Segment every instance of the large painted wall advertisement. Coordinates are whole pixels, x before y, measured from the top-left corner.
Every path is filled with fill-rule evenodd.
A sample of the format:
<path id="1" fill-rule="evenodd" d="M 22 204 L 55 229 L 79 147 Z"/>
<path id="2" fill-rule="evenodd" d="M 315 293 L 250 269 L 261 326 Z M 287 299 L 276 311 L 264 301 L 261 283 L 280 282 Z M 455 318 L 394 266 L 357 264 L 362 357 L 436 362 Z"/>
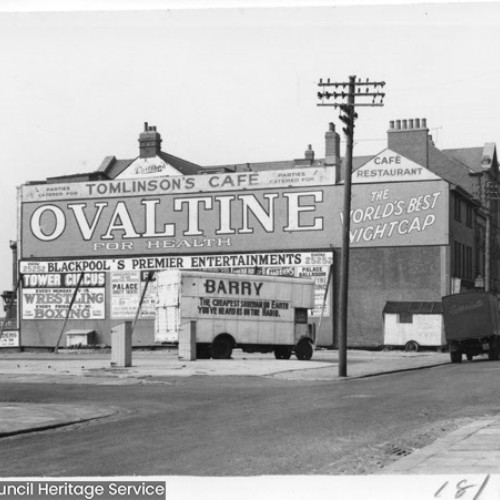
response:
<path id="1" fill-rule="evenodd" d="M 442 188 L 447 185 L 442 181 L 430 181 L 430 182 L 375 185 L 374 184 L 358 185 L 353 188 L 351 217 L 350 242 L 353 247 L 382 246 L 406 246 L 439 245 L 447 244 L 446 229 L 447 221 L 448 191 Z M 342 222 L 342 213 L 338 214 Z"/>
<path id="2" fill-rule="evenodd" d="M 172 268 L 219 270 L 232 272 L 305 277 L 312 277 L 316 284 L 316 303 L 313 316 L 331 316 L 329 299 L 322 310 L 333 249 L 341 247 L 342 227 L 343 185 L 334 185 L 333 168 L 317 167 L 278 171 L 118 180 L 105 182 L 29 185 L 20 187 L 20 272 L 23 277 L 21 294 L 22 320 L 64 319 L 73 296 L 79 273 L 85 273 L 84 282 L 75 299 L 70 319 L 133 319 L 146 283 L 147 271 Z M 440 179 L 426 181 L 361 184 L 353 185 L 351 221 L 351 246 L 358 247 L 448 245 L 448 184 Z M 156 283 L 149 283 L 140 318 L 154 319 Z"/>
<path id="3" fill-rule="evenodd" d="M 332 169 L 324 167 L 260 173 L 219 174 L 170 178 L 69 184 L 30 185 L 21 187 L 21 256 L 26 259 L 32 256 L 43 258 L 143 255 L 161 255 L 311 249 L 322 249 L 341 246 L 343 185 L 333 185 Z M 355 246 L 447 245 L 447 229 L 448 191 L 446 181 L 435 180 L 418 182 L 396 182 L 388 184 L 357 184 L 353 186 L 351 244 Z"/>

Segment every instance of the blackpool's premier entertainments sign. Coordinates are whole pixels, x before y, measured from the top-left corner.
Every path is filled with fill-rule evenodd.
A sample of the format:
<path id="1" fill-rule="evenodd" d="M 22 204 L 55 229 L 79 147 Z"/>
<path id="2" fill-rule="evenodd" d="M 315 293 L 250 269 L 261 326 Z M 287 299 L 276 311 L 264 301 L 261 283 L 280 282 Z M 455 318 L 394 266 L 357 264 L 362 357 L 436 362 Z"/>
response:
<path id="1" fill-rule="evenodd" d="M 266 172 L 249 172 L 229 174 L 215 174 L 87 183 L 30 185 L 21 187 L 21 253 L 23 258 L 88 257 L 103 255 L 113 256 L 237 252 L 303 249 L 321 249 L 340 246 L 342 230 L 342 209 L 343 185 L 333 185 L 333 169 L 325 167 Z M 356 246 L 440 245 L 448 243 L 446 234 L 448 187 L 447 182 L 439 181 L 356 185 L 353 190 L 351 243 Z"/>
<path id="2" fill-rule="evenodd" d="M 104 318 L 105 302 L 105 284 L 109 285 L 110 314 L 113 319 L 122 319 L 133 318 L 144 290 L 149 271 L 166 269 L 219 270 L 240 274 L 252 274 L 256 272 L 269 276 L 280 276 L 310 278 L 315 281 L 315 304 L 312 315 L 328 317 L 330 313 L 330 303 L 324 304 L 324 296 L 328 279 L 329 267 L 333 260 L 332 252 L 299 252 L 281 253 L 270 253 L 210 255 L 197 256 L 153 257 L 67 260 L 47 261 L 21 261 L 20 265 L 23 287 L 22 295 L 23 319 L 58 319 L 65 316 L 75 288 L 82 273 L 81 292 L 77 295 L 72 311 L 72 319 L 100 319 Z M 155 315 L 156 291 L 156 284 L 154 280 L 148 286 L 139 317 L 153 319 Z"/>

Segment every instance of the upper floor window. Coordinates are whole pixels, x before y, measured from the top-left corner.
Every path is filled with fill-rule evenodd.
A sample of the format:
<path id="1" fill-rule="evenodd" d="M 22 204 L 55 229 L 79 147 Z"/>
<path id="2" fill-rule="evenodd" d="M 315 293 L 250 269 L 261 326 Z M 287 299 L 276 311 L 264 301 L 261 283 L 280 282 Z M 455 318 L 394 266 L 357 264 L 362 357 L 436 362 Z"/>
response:
<path id="1" fill-rule="evenodd" d="M 473 209 L 472 205 L 468 204 L 466 206 L 466 226 L 471 227 L 472 227 L 473 223 Z"/>
<path id="2" fill-rule="evenodd" d="M 459 222 L 462 220 L 461 213 L 461 207 L 462 203 L 460 198 L 457 193 L 455 193 L 454 200 L 454 216 L 455 220 Z"/>

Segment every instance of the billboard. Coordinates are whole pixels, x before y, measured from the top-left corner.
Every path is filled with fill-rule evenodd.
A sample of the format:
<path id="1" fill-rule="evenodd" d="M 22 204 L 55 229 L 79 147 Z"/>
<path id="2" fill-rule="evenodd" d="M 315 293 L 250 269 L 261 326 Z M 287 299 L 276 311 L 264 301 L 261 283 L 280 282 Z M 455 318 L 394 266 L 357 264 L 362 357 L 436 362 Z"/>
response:
<path id="1" fill-rule="evenodd" d="M 59 273 L 55 272 L 45 273 L 30 273 L 22 273 L 22 288 L 21 292 L 22 308 L 22 320 L 28 320 L 65 319 L 71 304 L 69 319 L 85 320 L 105 318 L 105 289 L 106 277 L 105 273 L 84 273 L 80 280 L 81 273 Z M 80 286 L 75 296 L 75 290 L 79 283 Z"/>
<path id="2" fill-rule="evenodd" d="M 324 301 L 330 266 L 334 260 L 331 252 L 304 252 L 274 253 L 259 253 L 191 256 L 119 258 L 111 259 L 89 259 L 46 261 L 20 261 L 20 272 L 23 276 L 23 284 L 32 285 L 33 290 L 23 288 L 23 319 L 35 319 L 35 309 L 44 312 L 38 312 L 39 318 L 49 319 L 56 314 L 55 310 L 68 311 L 60 304 L 68 304 L 71 298 L 70 290 L 55 288 L 67 282 L 66 276 L 71 276 L 70 282 L 76 284 L 81 271 L 85 273 L 82 285 L 94 283 L 92 290 L 94 294 L 103 292 L 106 279 L 109 283 L 110 318 L 115 319 L 127 319 L 134 318 L 147 281 L 148 272 L 152 270 L 177 269 L 233 272 L 240 274 L 259 274 L 271 276 L 280 276 L 310 278 L 315 282 L 315 304 L 312 317 L 330 317 L 330 303 Z M 148 283 L 139 317 L 143 319 L 154 319 L 157 293 L 156 279 Z M 72 319 L 96 319 L 100 314 L 104 314 L 104 297 L 82 312 L 79 304 L 85 304 L 85 299 L 76 300 L 72 310 L 76 307 L 78 312 L 72 313 Z M 57 304 L 57 307 L 47 307 L 47 303 Z M 82 314 L 93 315 L 86 318 Z M 24 306 L 29 310 L 25 314 Z M 46 298 L 50 292 L 50 299 Z M 88 272 L 97 270 L 101 272 Z"/>
<path id="3" fill-rule="evenodd" d="M 146 255 L 204 254 L 303 249 L 321 249 L 341 246 L 342 224 L 343 186 L 332 184 L 331 168 L 323 167 L 256 173 L 216 174 L 59 185 L 23 186 L 21 190 L 21 258 L 36 256 L 41 258 Z M 444 180 L 353 185 L 351 221 L 351 243 L 354 247 L 378 246 L 431 245 L 447 244 L 448 202 L 448 185 Z"/>
<path id="4" fill-rule="evenodd" d="M 0 348 L 7 347 L 5 348 L 16 347 L 20 346 L 19 334 L 19 330 L 5 330 L 0 337 Z"/>
<path id="5" fill-rule="evenodd" d="M 351 247 L 412 246 L 439 245 L 448 245 L 447 231 L 449 203 L 448 198 L 449 192 L 447 183 L 443 181 L 425 181 L 419 182 L 376 184 L 362 184 L 353 186 L 352 195 L 350 237 Z M 342 224 L 342 215 L 341 210 L 338 214 L 340 224 Z"/>
<path id="6" fill-rule="evenodd" d="M 22 257 L 36 255 L 41 257 L 111 255 L 178 253 L 192 252 L 249 251 L 261 249 L 264 239 L 268 248 L 290 249 L 310 243 L 314 249 L 320 246 L 324 239 L 324 221 L 331 209 L 330 202 L 325 199 L 324 189 L 333 179 L 333 168 L 316 168 L 256 173 L 218 174 L 56 185 L 22 186 L 21 191 Z"/>

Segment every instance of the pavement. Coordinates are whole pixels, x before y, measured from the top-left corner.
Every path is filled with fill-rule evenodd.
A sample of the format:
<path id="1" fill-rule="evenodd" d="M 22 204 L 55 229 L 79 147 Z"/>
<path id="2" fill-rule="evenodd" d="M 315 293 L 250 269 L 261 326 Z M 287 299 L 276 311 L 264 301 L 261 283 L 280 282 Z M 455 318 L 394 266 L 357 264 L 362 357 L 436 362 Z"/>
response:
<path id="1" fill-rule="evenodd" d="M 310 361 L 288 360 L 276 360 L 273 354 L 247 354 L 235 349 L 231 360 L 199 360 L 193 361 L 179 360 L 177 350 L 133 351 L 131 367 L 111 366 L 111 353 L 107 351 L 69 350 L 62 349 L 57 353 L 0 351 L 0 379 L 4 382 L 14 382 L 110 385 L 151 384 L 167 383 L 173 377 L 210 376 L 256 376 L 299 382 L 322 381 L 345 383 L 352 379 L 375 376 L 404 371 L 430 368 L 450 363 L 449 354 L 431 351 L 415 352 L 393 351 L 367 351 L 349 350 L 347 354 L 347 377 L 340 377 L 338 373 L 338 351 L 317 349 Z M 381 470 L 380 474 L 431 474 L 447 472 L 460 473 L 500 473 L 500 418 L 498 418 L 479 419 L 439 439 L 430 445 L 402 458 Z M 102 407 L 45 404 L 17 403 L 0 401 L 0 438 L 22 433 L 28 433 L 106 417 L 116 413 L 117 409 Z"/>

